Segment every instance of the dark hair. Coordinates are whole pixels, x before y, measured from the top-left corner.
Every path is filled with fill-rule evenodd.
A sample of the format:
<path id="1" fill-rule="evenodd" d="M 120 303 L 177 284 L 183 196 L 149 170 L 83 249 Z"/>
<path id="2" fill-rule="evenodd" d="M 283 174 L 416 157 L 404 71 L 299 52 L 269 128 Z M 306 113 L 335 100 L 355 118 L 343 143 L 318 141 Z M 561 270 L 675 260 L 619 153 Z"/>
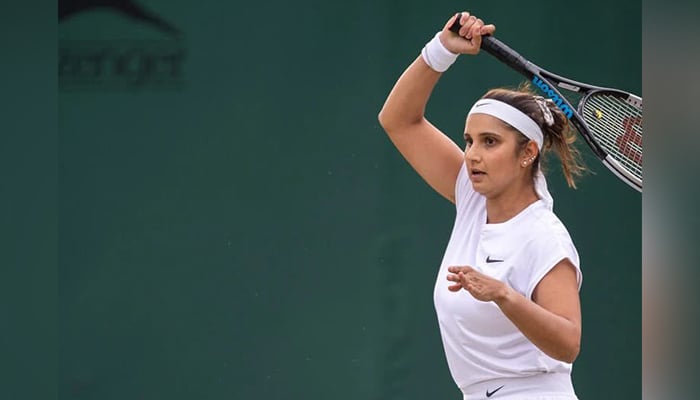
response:
<path id="1" fill-rule="evenodd" d="M 560 160 L 563 172 L 569 187 L 575 188 L 575 178 L 581 175 L 586 169 L 581 160 L 580 152 L 573 146 L 577 136 L 572 130 L 566 117 L 560 109 L 551 101 L 544 102 L 553 116 L 553 124 L 549 125 L 545 124 L 545 118 L 542 110 L 536 99 L 538 95 L 533 92 L 528 83 L 526 83 L 515 90 L 500 88 L 489 90 L 482 98 L 502 101 L 518 109 L 534 120 L 542 130 L 544 137 L 543 147 L 534 162 L 532 170 L 533 178 L 539 168 L 543 170 L 544 158 L 540 156 L 553 148 Z M 518 141 L 519 146 L 518 151 L 523 151 L 530 139 L 516 130 L 519 134 Z"/>

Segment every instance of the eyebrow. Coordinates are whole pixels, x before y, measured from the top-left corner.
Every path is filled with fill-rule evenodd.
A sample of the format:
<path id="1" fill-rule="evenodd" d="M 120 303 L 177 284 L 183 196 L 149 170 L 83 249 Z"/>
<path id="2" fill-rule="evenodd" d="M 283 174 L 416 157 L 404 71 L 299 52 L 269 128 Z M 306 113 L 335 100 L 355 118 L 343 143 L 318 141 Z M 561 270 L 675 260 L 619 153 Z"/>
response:
<path id="1" fill-rule="evenodd" d="M 480 133 L 476 135 L 479 136 L 493 136 L 502 137 L 502 134 L 495 132 L 485 131 Z M 468 136 L 472 137 L 471 136 L 468 132 L 464 132 L 463 136 L 466 140 L 467 135 Z"/>

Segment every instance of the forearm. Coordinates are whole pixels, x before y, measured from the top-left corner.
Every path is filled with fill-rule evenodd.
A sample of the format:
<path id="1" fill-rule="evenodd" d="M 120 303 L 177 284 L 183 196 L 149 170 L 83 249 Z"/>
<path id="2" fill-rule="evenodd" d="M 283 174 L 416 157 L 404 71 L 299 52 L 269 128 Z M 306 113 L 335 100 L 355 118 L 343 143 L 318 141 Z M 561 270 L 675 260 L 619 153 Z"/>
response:
<path id="1" fill-rule="evenodd" d="M 555 359 L 566 362 L 572 363 L 579 353 L 581 329 L 579 325 L 540 306 L 522 295 L 511 288 L 507 288 L 503 296 L 494 301 L 502 311 L 530 341 L 546 354 Z"/>
<path id="2" fill-rule="evenodd" d="M 407 68 L 399 79 L 390 93 L 379 115 L 379 119 L 383 127 L 388 131 L 402 126 L 420 123 L 423 119 L 426 105 L 432 91 L 441 75 L 441 73 L 435 71 L 428 66 L 421 56 L 417 56 L 419 57 Z"/>

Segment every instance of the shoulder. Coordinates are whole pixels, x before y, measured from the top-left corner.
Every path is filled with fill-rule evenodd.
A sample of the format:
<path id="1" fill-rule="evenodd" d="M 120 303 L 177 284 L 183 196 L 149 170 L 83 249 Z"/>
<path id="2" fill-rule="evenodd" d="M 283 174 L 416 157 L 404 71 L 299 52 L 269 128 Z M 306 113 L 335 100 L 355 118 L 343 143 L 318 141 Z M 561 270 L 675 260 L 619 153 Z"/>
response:
<path id="1" fill-rule="evenodd" d="M 546 274 L 563 261 L 568 260 L 576 271 L 578 287 L 581 288 L 582 278 L 579 254 L 573 241 L 567 229 L 560 219 L 551 211 L 544 206 L 534 211 L 529 217 L 529 227 L 530 231 L 527 244 L 525 248 L 529 264 L 532 268 L 528 287 L 524 294 L 530 299 L 537 284 Z"/>
<path id="2" fill-rule="evenodd" d="M 527 247 L 536 254 L 548 254 L 554 257 L 565 257 L 570 259 L 572 263 L 578 266 L 579 262 L 578 253 L 568 230 L 562 221 L 550 210 L 543 206 L 535 208 L 529 215 L 527 219 L 524 223 L 528 230 L 528 243 Z"/>
<path id="3" fill-rule="evenodd" d="M 530 226 L 532 239 L 540 238 L 541 241 L 554 240 L 559 240 L 561 239 L 571 241 L 570 235 L 564 223 L 559 219 L 555 213 L 548 209 L 540 203 L 528 216 L 526 223 Z"/>

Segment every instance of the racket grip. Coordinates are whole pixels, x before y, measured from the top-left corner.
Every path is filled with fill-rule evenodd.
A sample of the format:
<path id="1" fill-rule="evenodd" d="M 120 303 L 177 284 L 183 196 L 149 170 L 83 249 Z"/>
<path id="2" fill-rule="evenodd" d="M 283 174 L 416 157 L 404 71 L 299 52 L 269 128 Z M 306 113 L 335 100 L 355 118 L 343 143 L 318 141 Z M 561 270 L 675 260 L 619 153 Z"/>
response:
<path id="1" fill-rule="evenodd" d="M 528 66 L 529 62 L 517 52 L 491 35 L 483 35 L 482 38 L 481 48 L 499 60 L 522 74 L 526 76 L 532 76 L 533 73 Z M 457 34 L 462 25 L 459 23 L 460 18 L 458 17 L 450 27 L 449 30 Z"/>

